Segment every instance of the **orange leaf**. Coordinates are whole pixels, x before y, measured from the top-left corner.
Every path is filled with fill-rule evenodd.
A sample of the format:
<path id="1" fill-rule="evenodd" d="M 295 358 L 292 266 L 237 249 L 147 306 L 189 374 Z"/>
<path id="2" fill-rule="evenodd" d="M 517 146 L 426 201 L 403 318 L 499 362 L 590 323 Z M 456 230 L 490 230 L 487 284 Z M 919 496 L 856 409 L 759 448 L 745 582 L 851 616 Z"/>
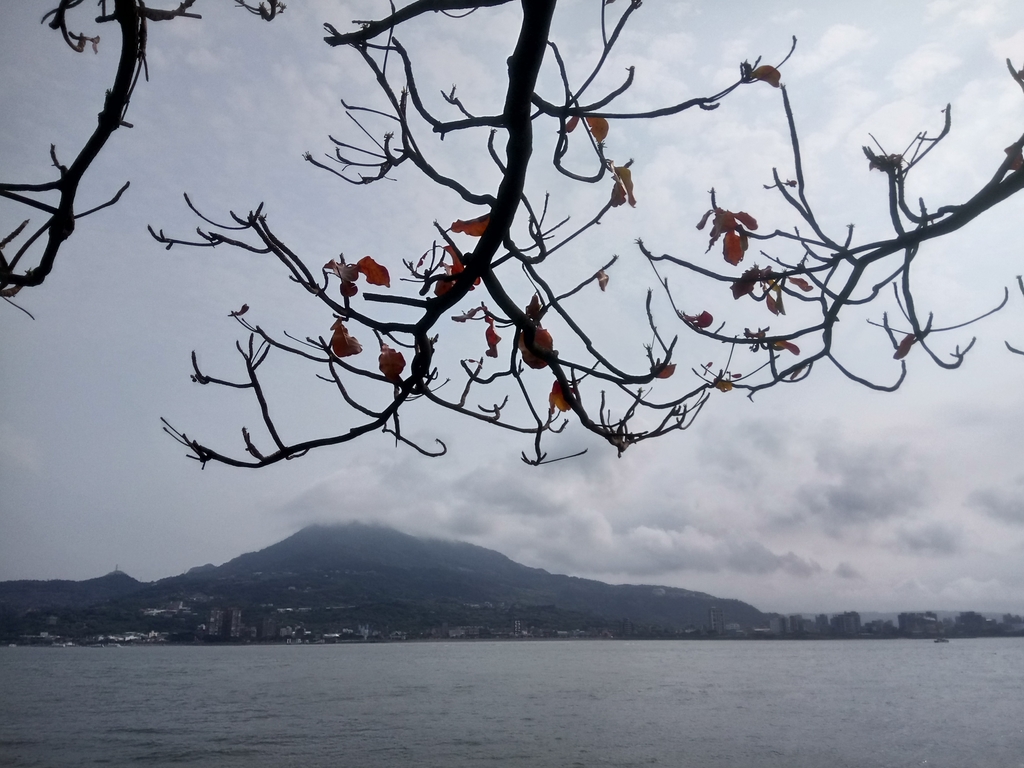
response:
<path id="1" fill-rule="evenodd" d="M 602 268 L 596 275 L 597 281 L 602 292 L 606 290 L 608 284 L 609 278 L 606 272 Z"/>
<path id="2" fill-rule="evenodd" d="M 494 329 L 494 322 L 493 318 L 488 316 L 486 319 L 488 327 L 485 333 L 485 338 L 489 348 L 485 354 L 490 357 L 498 358 L 498 353 L 497 346 L 501 339 Z"/>
<path id="3" fill-rule="evenodd" d="M 731 381 L 727 379 L 717 379 L 714 383 L 715 388 L 722 392 L 727 392 L 731 391 L 734 387 Z"/>
<path id="4" fill-rule="evenodd" d="M 519 343 L 519 349 L 524 363 L 528 366 L 535 369 L 541 369 L 548 366 L 547 362 L 536 355 L 527 348 L 524 334 L 520 334 Z M 549 332 L 542 328 L 537 328 L 535 332 L 534 341 L 534 347 L 545 352 L 552 352 L 553 341 Z"/>
<path id="5" fill-rule="evenodd" d="M 657 375 L 656 373 L 656 378 L 661 379 L 666 379 L 671 377 L 674 373 L 676 369 L 676 363 L 666 365 Z"/>
<path id="6" fill-rule="evenodd" d="M 458 251 L 450 245 L 446 245 L 443 250 L 452 257 L 452 265 L 449 274 L 459 274 L 465 269 L 461 261 Z"/>
<path id="7" fill-rule="evenodd" d="M 404 356 L 400 351 L 393 349 L 386 344 L 382 344 L 381 351 L 379 358 L 379 369 L 386 379 L 392 382 L 396 383 L 400 382 L 402 373 L 406 363 Z"/>
<path id="8" fill-rule="evenodd" d="M 562 412 L 570 411 L 571 407 L 564 395 L 560 384 L 556 379 L 552 387 L 549 397 L 550 413 L 556 409 Z"/>
<path id="9" fill-rule="evenodd" d="M 579 116 L 572 116 L 566 123 L 566 133 L 570 133 L 574 131 L 577 126 L 579 122 Z"/>
<path id="10" fill-rule="evenodd" d="M 725 260 L 732 265 L 738 265 L 743 258 L 744 252 L 741 236 L 734 231 L 727 231 L 723 241 L 723 252 Z"/>
<path id="11" fill-rule="evenodd" d="M 452 266 L 444 265 L 444 269 L 447 275 L 452 276 L 458 275 L 464 271 L 464 266 L 456 250 L 451 246 L 445 246 L 444 251 L 450 255 L 452 259 Z M 441 296 L 447 293 L 454 285 L 454 281 L 450 280 L 439 280 L 435 285 L 434 292 L 436 296 Z M 481 283 L 481 279 L 477 278 L 470 290 Z"/>
<path id="12" fill-rule="evenodd" d="M 595 140 L 599 142 L 603 142 L 607 136 L 609 129 L 608 121 L 604 118 L 600 117 L 586 117 L 585 119 Z"/>
<path id="13" fill-rule="evenodd" d="M 767 65 L 763 65 L 758 67 L 751 72 L 751 79 L 764 81 L 776 88 L 780 86 L 781 73 L 775 67 Z"/>
<path id="14" fill-rule="evenodd" d="M 360 344 L 354 337 L 350 335 L 340 319 L 338 319 L 332 326 L 333 333 L 331 341 L 331 348 L 333 353 L 339 358 L 354 355 L 359 353 L 363 350 Z"/>
<path id="15" fill-rule="evenodd" d="M 390 287 L 390 277 L 387 269 L 373 260 L 370 256 L 365 256 L 356 263 L 359 270 L 366 278 L 369 284 Z"/>
<path id="16" fill-rule="evenodd" d="M 470 220 L 456 220 L 451 226 L 451 231 L 457 233 L 464 233 L 471 236 L 478 237 L 483 235 L 489 223 L 489 214 L 486 214 Z"/>
<path id="17" fill-rule="evenodd" d="M 899 360 L 906 357 L 914 343 L 917 341 L 917 337 L 912 333 L 906 335 L 899 344 L 893 358 Z"/>

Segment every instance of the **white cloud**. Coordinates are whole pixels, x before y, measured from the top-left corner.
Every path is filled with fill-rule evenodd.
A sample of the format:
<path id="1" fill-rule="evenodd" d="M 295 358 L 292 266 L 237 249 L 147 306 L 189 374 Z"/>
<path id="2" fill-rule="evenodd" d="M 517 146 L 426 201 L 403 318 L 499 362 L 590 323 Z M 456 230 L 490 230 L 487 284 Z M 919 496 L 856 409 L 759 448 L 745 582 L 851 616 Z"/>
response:
<path id="1" fill-rule="evenodd" d="M 958 68 L 962 63 L 959 57 L 949 52 L 947 46 L 937 42 L 933 42 L 922 46 L 897 62 L 888 77 L 896 88 L 904 92 L 916 92 L 929 85 L 935 80 Z"/>
<path id="2" fill-rule="evenodd" d="M 849 24 L 836 24 L 826 29 L 809 53 L 802 53 L 793 60 L 792 67 L 795 72 L 804 76 L 835 68 L 838 63 L 851 54 L 869 49 L 876 44 L 876 37 L 864 28 Z"/>

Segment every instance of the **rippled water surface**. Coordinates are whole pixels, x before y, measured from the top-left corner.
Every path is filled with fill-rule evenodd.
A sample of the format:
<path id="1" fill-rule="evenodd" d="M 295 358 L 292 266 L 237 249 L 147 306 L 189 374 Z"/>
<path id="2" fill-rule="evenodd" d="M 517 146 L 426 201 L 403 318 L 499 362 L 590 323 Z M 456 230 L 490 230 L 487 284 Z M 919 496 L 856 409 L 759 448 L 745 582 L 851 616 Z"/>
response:
<path id="1" fill-rule="evenodd" d="M 793 768 L 828 766 L 1024 767 L 1024 641 L 980 638 L 941 645 L 919 641 L 781 642 L 454 642 L 327 646 L 74 648 L 0 648 L 0 765 L 31 766 L 143 765 L 148 766 L 433 766 L 455 768 L 474 766 L 763 766 Z"/>

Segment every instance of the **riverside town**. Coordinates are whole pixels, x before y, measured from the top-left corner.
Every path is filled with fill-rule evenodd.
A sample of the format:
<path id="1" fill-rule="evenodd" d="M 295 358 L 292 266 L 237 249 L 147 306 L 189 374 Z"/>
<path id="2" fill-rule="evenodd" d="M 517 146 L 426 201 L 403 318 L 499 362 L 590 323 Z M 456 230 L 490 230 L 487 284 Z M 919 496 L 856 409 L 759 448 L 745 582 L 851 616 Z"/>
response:
<path id="1" fill-rule="evenodd" d="M 571 628 L 564 624 L 541 625 L 518 618 L 514 605 L 463 604 L 464 610 L 489 612 L 497 610 L 511 617 L 501 625 L 469 624 L 457 625 L 441 624 L 417 630 L 367 624 L 347 625 L 341 617 L 351 606 L 275 608 L 272 604 L 259 606 L 256 619 L 246 622 L 241 608 L 208 607 L 203 595 L 140 610 L 134 629 L 80 634 L 61 630 L 62 619 L 58 613 L 36 617 L 50 629 L 3 639 L 10 645 L 54 646 L 58 647 L 85 646 L 93 647 L 177 643 L 255 643 L 318 644 L 456 639 L 683 639 L 700 640 L 729 639 L 798 640 L 912 638 L 943 642 L 951 638 L 1024 636 L 1024 617 L 1007 613 L 996 619 L 971 610 L 943 617 L 935 612 L 900 612 L 895 619 L 877 619 L 863 622 L 857 611 L 813 616 L 769 614 L 765 625 L 745 627 L 731 621 L 718 605 L 709 607 L 706 623 L 673 630 L 662 627 L 636 624 L 626 617 L 615 623 Z M 167 622 L 196 622 L 192 630 L 162 631 L 158 626 Z"/>

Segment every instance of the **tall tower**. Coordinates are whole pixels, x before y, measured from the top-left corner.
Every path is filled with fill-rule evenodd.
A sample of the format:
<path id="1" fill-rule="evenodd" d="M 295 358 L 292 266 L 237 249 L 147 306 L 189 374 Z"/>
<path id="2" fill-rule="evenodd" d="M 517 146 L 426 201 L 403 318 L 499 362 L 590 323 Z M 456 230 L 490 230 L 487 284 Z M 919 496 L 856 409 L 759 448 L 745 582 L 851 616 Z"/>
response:
<path id="1" fill-rule="evenodd" d="M 719 634 L 724 634 L 725 630 L 724 615 L 722 609 L 717 606 L 711 606 L 709 609 L 709 628 L 711 632 Z"/>

